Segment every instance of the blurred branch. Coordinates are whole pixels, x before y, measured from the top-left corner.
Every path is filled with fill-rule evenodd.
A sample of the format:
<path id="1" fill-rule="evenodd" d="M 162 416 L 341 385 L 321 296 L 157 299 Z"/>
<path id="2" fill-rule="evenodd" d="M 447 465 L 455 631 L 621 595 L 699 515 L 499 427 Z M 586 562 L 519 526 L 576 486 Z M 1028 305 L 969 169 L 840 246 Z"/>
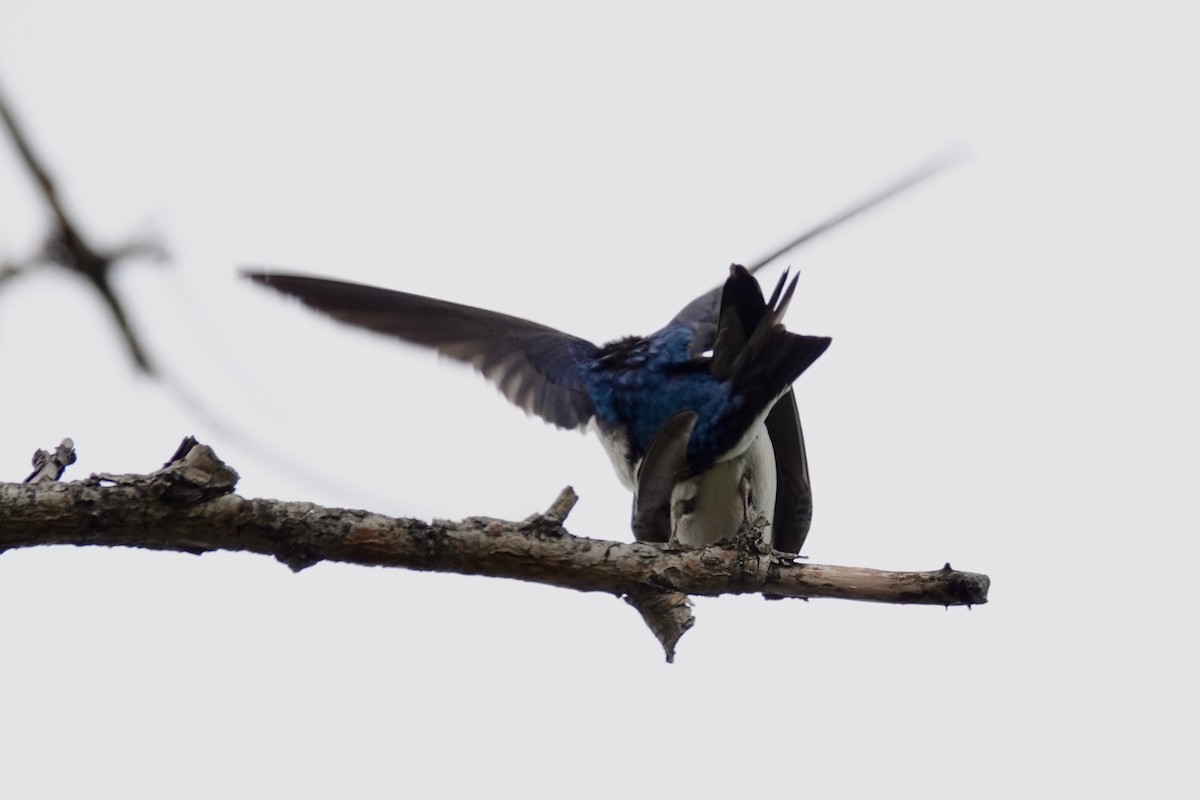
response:
<path id="1" fill-rule="evenodd" d="M 57 265 L 84 278 L 98 293 L 117 325 L 131 358 L 141 371 L 159 380 L 182 408 L 211 430 L 242 443 L 248 449 L 279 467 L 295 474 L 302 472 L 294 460 L 282 455 L 247 432 L 227 423 L 221 415 L 211 410 L 171 369 L 169 363 L 154 364 L 134 329 L 124 306 L 115 293 L 111 281 L 112 271 L 119 262 L 134 258 L 164 261 L 168 254 L 159 242 L 148 239 L 135 239 L 106 250 L 98 250 L 84 238 L 80 227 L 68 213 L 47 168 L 35 152 L 30 140 L 0 90 L 0 116 L 25 166 L 51 213 L 52 225 L 39 252 L 22 261 L 0 260 L 0 290 L 7 281 L 47 265 Z"/>
<path id="2" fill-rule="evenodd" d="M 0 285 L 8 280 L 16 277 L 24 271 L 24 268 L 12 262 L 6 261 L 0 264 Z"/>
<path id="3" fill-rule="evenodd" d="M 510 578 L 576 590 L 614 593 L 639 609 L 671 659 L 675 642 L 693 623 L 685 595 L 762 594 L 770 598 L 833 598 L 902 604 L 969 605 L 986 603 L 989 578 L 945 568 L 927 572 L 897 572 L 794 562 L 794 557 L 745 543 L 753 537 L 698 550 L 672 549 L 659 545 L 598 540 L 570 535 L 562 525 L 574 501 L 574 493 L 566 488 L 548 512 L 518 522 L 479 517 L 430 523 L 348 509 L 324 508 L 308 503 L 243 498 L 233 493 L 238 473 L 220 461 L 211 449 L 188 438 L 164 468 L 146 475 L 93 475 L 81 482 L 0 485 L 0 551 L 41 545 L 120 546 L 199 553 L 220 550 L 253 552 L 274 557 L 296 571 L 327 561 Z"/>
<path id="4" fill-rule="evenodd" d="M 19 154 L 50 210 L 54 221 L 40 252 L 25 261 L 16 263 L 9 262 L 0 267 L 0 283 L 42 263 L 56 264 L 83 277 L 94 287 L 114 318 L 136 365 L 145 373 L 154 374 L 150 361 L 111 285 L 111 271 L 118 262 L 134 256 L 149 256 L 158 260 L 165 259 L 165 251 L 160 244 L 150 241 L 132 241 L 110 250 L 97 250 L 83 236 L 79 227 L 67 212 L 47 169 L 37 156 L 14 114 L 0 91 L 0 116 Z"/>

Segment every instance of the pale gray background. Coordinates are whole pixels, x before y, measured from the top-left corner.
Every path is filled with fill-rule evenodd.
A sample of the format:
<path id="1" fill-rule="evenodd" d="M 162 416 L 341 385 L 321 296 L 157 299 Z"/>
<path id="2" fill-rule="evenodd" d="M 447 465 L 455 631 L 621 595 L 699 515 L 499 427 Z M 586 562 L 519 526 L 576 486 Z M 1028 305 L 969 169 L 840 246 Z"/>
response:
<path id="1" fill-rule="evenodd" d="M 527 419 L 470 371 L 324 321 L 236 279 L 238 265 L 265 264 L 368 281 L 520 314 L 598 341 L 658 327 L 687 300 L 810 222 L 877 187 L 947 142 L 969 141 L 974 160 L 788 259 L 804 271 L 789 327 L 835 338 L 832 348 L 798 384 L 818 500 L 807 552 L 814 561 L 902 569 L 953 565 L 993 576 L 992 603 L 976 610 L 703 598 L 672 667 L 632 610 L 613 598 L 485 579 L 321 565 L 297 576 L 265 557 L 48 549 L 0 555 L 0 793 L 6 798 L 750 796 L 854 797 L 1183 796 L 1195 787 L 1196 384 L 1197 18 L 1194 4 L 1003 3 L 988 11 L 959 4 L 350 3 L 315 11 L 289 3 L 11 2 L 0 12 L 0 79 L 89 233 L 102 244 L 157 230 L 176 256 L 171 267 L 127 264 L 117 283 L 154 355 L 225 418 L 283 454 L 273 460 L 199 421 L 159 385 L 135 374 L 95 296 L 79 280 L 51 271 L 4 285 L 0 295 L 0 473 L 20 480 L 32 451 L 74 436 L 81 457 L 68 475 L 153 469 L 191 432 L 242 472 L 241 492 L 427 517 L 527 516 L 572 483 L 582 498 L 568 525 L 575 534 L 628 540 L 628 500 L 596 442 Z M 47 215 L 6 142 L 0 149 L 0 253 L 17 258 L 35 247 Z"/>

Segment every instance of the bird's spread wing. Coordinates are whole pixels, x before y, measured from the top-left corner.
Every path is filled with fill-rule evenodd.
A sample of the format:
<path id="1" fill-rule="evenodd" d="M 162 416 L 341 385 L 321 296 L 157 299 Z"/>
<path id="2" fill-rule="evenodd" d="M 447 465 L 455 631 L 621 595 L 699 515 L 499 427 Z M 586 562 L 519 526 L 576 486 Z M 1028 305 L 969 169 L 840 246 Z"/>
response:
<path id="1" fill-rule="evenodd" d="M 748 266 L 747 270 L 752 275 L 763 267 L 809 241 L 918 184 L 961 160 L 964 156 L 959 150 L 940 153 L 874 194 L 847 207 L 821 221 Z M 724 286 L 718 286 L 696 298 L 683 308 L 666 326 L 683 326 L 692 332 L 691 352 L 694 356 L 712 348 L 718 325 L 718 318 Z"/>
<path id="2" fill-rule="evenodd" d="M 471 365 L 493 382 L 512 403 L 560 428 L 575 429 L 584 427 L 595 413 L 580 364 L 597 353 L 595 344 L 530 321 L 490 311 L 408 293 L 322 278 L 254 271 L 245 273 L 249 279 L 295 297 L 307 305 L 342 322 L 435 349 L 440 354 Z"/>

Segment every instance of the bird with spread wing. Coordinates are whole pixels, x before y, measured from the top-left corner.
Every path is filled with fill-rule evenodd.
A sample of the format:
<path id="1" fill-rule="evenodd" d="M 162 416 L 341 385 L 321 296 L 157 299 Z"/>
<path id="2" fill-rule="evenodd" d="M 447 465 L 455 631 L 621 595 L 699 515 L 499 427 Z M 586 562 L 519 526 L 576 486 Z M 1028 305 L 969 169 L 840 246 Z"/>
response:
<path id="1" fill-rule="evenodd" d="M 597 431 L 619 478 L 634 494 L 632 528 L 638 540 L 702 547 L 735 533 L 742 523 L 765 515 L 764 539 L 777 550 L 797 554 L 805 540 L 812 519 L 812 492 L 803 436 L 792 384 L 828 348 L 830 338 L 789 333 L 781 322 L 797 284 L 783 275 L 766 300 L 753 273 L 792 249 L 939 171 L 948 163 L 941 158 L 922 166 L 886 189 L 824 221 L 748 267 L 733 265 L 725 283 L 693 300 L 658 331 L 600 345 L 531 321 L 448 301 L 342 281 L 268 271 L 247 271 L 247 276 L 340 321 L 436 350 L 444 356 L 469 364 L 494 383 L 513 404 L 560 428 Z"/>

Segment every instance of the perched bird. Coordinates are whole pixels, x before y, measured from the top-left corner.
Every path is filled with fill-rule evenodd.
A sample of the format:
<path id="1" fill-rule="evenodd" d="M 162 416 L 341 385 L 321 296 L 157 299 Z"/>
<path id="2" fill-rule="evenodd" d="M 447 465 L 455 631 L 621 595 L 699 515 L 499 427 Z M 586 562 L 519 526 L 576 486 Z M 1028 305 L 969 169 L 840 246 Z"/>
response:
<path id="1" fill-rule="evenodd" d="M 790 392 L 791 383 L 826 350 L 830 339 L 786 332 L 780 321 L 796 286 L 781 278 L 768 304 L 748 269 L 734 265 L 724 286 L 699 298 L 651 336 L 623 338 L 601 346 L 531 321 L 432 298 L 329 279 L 252 271 L 248 276 L 341 321 L 435 349 L 441 354 L 470 364 L 492 380 L 512 403 L 563 429 L 596 429 L 622 482 L 635 493 L 633 527 L 638 539 L 702 546 L 734 533 L 753 507 L 769 516 L 768 540 L 798 550 L 811 518 L 811 494 L 794 400 L 774 419 L 768 419 L 778 400 Z M 653 446 L 655 453 L 644 470 L 642 462 Z M 788 485 L 779 489 L 782 463 Z"/>
<path id="2" fill-rule="evenodd" d="M 767 516 L 764 538 L 778 550 L 797 553 L 807 536 L 812 514 L 812 497 L 805 446 L 791 383 L 829 347 L 829 338 L 788 333 L 781 322 L 797 283 L 782 277 L 767 301 L 752 274 L 786 252 L 943 169 L 949 162 L 943 157 L 926 164 L 875 195 L 826 220 L 747 268 L 733 264 L 727 282 L 690 302 L 663 327 L 649 336 L 618 339 L 602 346 L 531 321 L 438 299 L 329 279 L 264 271 L 247 271 L 247 278 L 289 295 L 340 321 L 434 349 L 442 355 L 471 365 L 493 382 L 512 403 L 562 429 L 596 430 L 622 483 L 634 493 L 632 526 L 637 539 L 703 546 L 736 532 L 741 522 Z"/>
<path id="3" fill-rule="evenodd" d="M 782 275 L 769 301 L 764 302 L 758 284 L 745 268 L 734 264 L 724 286 L 710 357 L 693 359 L 692 364 L 725 385 L 736 399 L 718 422 L 725 445 L 714 460 L 708 459 L 699 411 L 691 407 L 677 412 L 660 427 L 637 467 L 637 485 L 634 492 L 633 530 L 640 540 L 676 541 L 689 546 L 705 546 L 734 533 L 742 523 L 752 521 L 761 513 L 768 517 L 763 537 L 778 549 L 798 552 L 811 522 L 812 498 L 802 435 L 791 383 L 826 350 L 829 338 L 794 335 L 784 330 L 781 321 L 797 284 Z"/>

